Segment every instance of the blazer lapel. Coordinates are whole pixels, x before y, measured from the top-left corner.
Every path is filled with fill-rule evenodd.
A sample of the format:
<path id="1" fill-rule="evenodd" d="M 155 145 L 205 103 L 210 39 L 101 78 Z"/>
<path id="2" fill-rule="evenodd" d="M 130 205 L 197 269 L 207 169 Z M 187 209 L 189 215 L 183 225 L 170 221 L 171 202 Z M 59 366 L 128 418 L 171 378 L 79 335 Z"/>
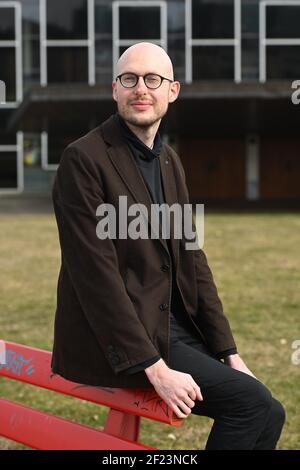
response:
<path id="1" fill-rule="evenodd" d="M 166 240 L 162 238 L 158 238 L 159 236 L 155 227 L 151 222 L 151 207 L 152 201 L 146 185 L 135 161 L 127 145 L 125 144 L 117 123 L 114 116 L 112 116 L 100 126 L 104 140 L 111 145 L 107 147 L 109 156 L 116 170 L 126 185 L 136 202 L 144 205 L 146 209 L 144 214 L 147 218 L 153 232 L 156 236 L 167 252 L 169 252 Z M 177 194 L 175 184 L 174 176 L 170 159 L 163 146 L 161 154 L 159 158 L 161 171 L 163 189 L 165 196 L 166 204 L 171 205 L 177 201 Z M 171 244 L 173 252 L 174 260 L 177 260 L 176 252 L 178 241 L 172 236 L 174 229 L 171 223 Z"/>
<path id="2" fill-rule="evenodd" d="M 172 162 L 164 146 L 163 147 L 161 154 L 159 158 L 160 162 L 161 176 L 163 188 L 166 204 L 170 207 L 175 203 L 179 203 L 178 198 L 175 180 L 175 177 L 173 169 Z M 178 258 L 178 254 L 179 240 L 174 238 L 174 227 L 173 216 L 170 217 L 171 225 L 170 227 L 171 243 L 175 267 L 177 266 Z"/>

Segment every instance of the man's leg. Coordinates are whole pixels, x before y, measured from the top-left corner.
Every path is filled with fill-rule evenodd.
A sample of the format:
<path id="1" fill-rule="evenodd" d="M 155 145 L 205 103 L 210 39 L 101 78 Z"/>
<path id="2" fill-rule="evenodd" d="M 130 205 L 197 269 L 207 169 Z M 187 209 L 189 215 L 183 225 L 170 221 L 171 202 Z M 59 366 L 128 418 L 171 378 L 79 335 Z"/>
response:
<path id="1" fill-rule="evenodd" d="M 275 449 L 276 444 L 279 439 L 285 419 L 285 410 L 280 402 L 273 398 L 271 407 L 267 422 L 264 429 L 261 434 L 255 445 L 254 450 L 262 450 Z"/>
<path id="2" fill-rule="evenodd" d="M 248 375 L 233 369 L 212 357 L 210 353 L 202 343 L 200 339 L 172 320 L 171 327 L 170 360 L 169 367 L 184 372 L 191 374 L 196 382 L 200 386 L 204 400 L 201 402 L 197 400 L 192 410 L 193 414 L 208 416 L 215 419 L 206 446 L 206 450 L 229 449 L 274 449 L 279 438 L 284 420 L 284 412 L 282 406 L 272 398 L 270 391 L 259 381 Z"/>

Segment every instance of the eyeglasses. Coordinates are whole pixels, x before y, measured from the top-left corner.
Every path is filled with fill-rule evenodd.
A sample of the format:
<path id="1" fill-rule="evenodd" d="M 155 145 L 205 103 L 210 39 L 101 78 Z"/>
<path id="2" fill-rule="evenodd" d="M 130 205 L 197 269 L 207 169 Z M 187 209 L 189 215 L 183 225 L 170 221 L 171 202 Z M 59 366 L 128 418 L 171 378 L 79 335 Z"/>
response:
<path id="1" fill-rule="evenodd" d="M 147 74 L 143 76 L 142 77 L 147 88 L 152 89 L 156 89 L 160 87 L 164 79 L 165 80 L 169 81 L 172 83 L 174 81 L 157 74 Z M 122 86 L 126 88 L 132 88 L 136 86 L 138 82 L 140 76 L 137 75 L 133 73 L 124 73 L 117 76 L 116 79 L 117 80 L 119 79 Z"/>

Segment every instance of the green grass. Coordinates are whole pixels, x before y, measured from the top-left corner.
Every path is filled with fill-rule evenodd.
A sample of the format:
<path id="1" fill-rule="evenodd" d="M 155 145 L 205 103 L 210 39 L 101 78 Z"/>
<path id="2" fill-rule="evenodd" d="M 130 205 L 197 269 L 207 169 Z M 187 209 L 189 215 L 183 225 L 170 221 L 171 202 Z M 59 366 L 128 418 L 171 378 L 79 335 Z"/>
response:
<path id="1" fill-rule="evenodd" d="M 226 313 L 229 318 L 240 353 L 249 367 L 271 390 L 274 396 L 283 402 L 287 413 L 287 420 L 278 448 L 283 449 L 298 449 L 300 440 L 300 421 L 299 411 L 300 395 L 299 366 L 291 364 L 292 342 L 300 337 L 300 252 L 299 248 L 300 214 L 274 214 L 208 214 L 205 218 L 205 242 L 204 246 Z M 22 216 L 1 216 L 0 225 L 0 338 L 51 350 L 53 338 L 53 325 L 56 297 L 56 287 L 60 261 L 60 253 L 54 216 Z M 0 395 L 100 429 L 107 413 L 106 408 L 12 381 L 0 377 Z M 163 449 L 200 449 L 204 447 L 212 421 L 205 417 L 190 416 L 180 429 L 142 419 L 141 442 Z M 10 449 L 22 449 L 21 445 L 0 438 L 0 447 Z"/>

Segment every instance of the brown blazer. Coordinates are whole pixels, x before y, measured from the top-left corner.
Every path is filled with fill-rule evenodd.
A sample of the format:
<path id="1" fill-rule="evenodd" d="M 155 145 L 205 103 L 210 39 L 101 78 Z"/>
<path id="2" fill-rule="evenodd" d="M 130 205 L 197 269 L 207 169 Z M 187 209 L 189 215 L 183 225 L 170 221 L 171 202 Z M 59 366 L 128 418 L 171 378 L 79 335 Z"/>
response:
<path id="1" fill-rule="evenodd" d="M 151 387 L 144 371 L 128 376 L 123 371 L 158 354 L 169 364 L 169 317 L 172 271 L 165 268 L 171 265 L 166 239 L 114 239 L 100 240 L 95 233 L 99 219 L 96 215 L 96 208 L 104 202 L 113 204 L 117 210 L 120 195 L 127 195 L 127 204 L 142 203 L 146 205 L 149 215 L 151 201 L 147 188 L 127 145 L 121 135 L 114 115 L 101 125 L 67 147 L 64 152 L 58 169 L 53 189 L 53 200 L 61 248 L 61 266 L 58 283 L 52 366 L 53 372 L 75 382 L 110 387 Z M 172 238 L 171 243 L 175 259 L 178 286 L 182 294 L 187 311 L 198 335 L 206 341 L 213 353 L 236 347 L 203 250 L 192 251 L 184 248 L 185 241 Z M 184 204 L 189 202 L 183 167 L 178 156 L 168 145 L 164 145 L 160 158 L 162 181 L 167 205 L 177 202 Z"/>

